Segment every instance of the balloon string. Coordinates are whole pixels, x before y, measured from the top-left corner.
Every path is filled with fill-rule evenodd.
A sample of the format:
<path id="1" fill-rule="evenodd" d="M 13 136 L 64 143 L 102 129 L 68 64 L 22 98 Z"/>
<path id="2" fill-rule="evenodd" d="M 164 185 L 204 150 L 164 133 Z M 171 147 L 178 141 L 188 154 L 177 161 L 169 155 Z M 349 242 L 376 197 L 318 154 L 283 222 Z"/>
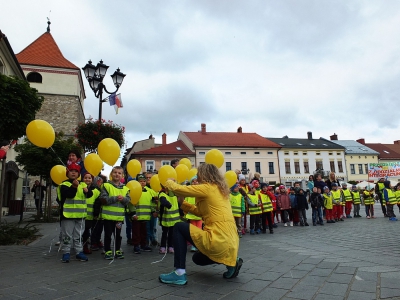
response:
<path id="1" fill-rule="evenodd" d="M 65 165 L 63 161 L 59 158 L 57 154 L 52 147 L 49 148 L 55 153 L 57 158 L 60 160 L 61 164 L 65 167 Z"/>

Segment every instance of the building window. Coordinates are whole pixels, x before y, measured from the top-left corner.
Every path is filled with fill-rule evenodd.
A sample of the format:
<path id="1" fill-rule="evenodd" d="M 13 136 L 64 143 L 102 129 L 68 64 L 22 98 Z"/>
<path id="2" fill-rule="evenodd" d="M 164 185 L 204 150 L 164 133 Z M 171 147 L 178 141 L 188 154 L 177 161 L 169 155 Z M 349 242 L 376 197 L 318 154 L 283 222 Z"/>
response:
<path id="1" fill-rule="evenodd" d="M 240 154 L 245 155 L 247 153 L 245 152 L 240 152 Z"/>
<path id="2" fill-rule="evenodd" d="M 343 173 L 343 168 L 342 161 L 338 161 L 338 169 L 340 173 Z"/>
<path id="3" fill-rule="evenodd" d="M 335 172 L 335 162 L 334 161 L 330 161 L 330 170 L 331 172 Z"/>
<path id="4" fill-rule="evenodd" d="M 267 154 L 273 154 L 273 152 L 267 152 Z"/>
<path id="5" fill-rule="evenodd" d="M 146 171 L 149 172 L 153 172 L 153 171 L 155 168 L 155 161 L 153 160 L 146 160 L 145 163 Z"/>
<path id="6" fill-rule="evenodd" d="M 260 152 L 254 152 L 254 154 L 260 154 Z"/>
<path id="7" fill-rule="evenodd" d="M 241 168 L 242 174 L 247 174 L 248 170 L 247 166 L 247 162 L 241 162 Z"/>
<path id="8" fill-rule="evenodd" d="M 286 163 L 285 161 L 285 173 L 287 174 L 291 174 L 290 163 L 288 160 Z"/>
<path id="9" fill-rule="evenodd" d="M 303 155 L 307 155 L 307 152 L 303 152 Z"/>
<path id="10" fill-rule="evenodd" d="M 308 161 L 304 161 L 303 165 L 304 163 L 304 173 L 309 173 L 309 165 Z"/>
<path id="11" fill-rule="evenodd" d="M 289 155 L 289 151 L 285 151 L 284 154 L 285 155 Z"/>
<path id="12" fill-rule="evenodd" d="M 260 162 L 255 162 L 255 172 L 261 173 L 261 167 Z"/>
<path id="13" fill-rule="evenodd" d="M 365 164 L 365 174 L 368 174 L 368 164 Z"/>
<path id="14" fill-rule="evenodd" d="M 226 162 L 226 171 L 230 171 L 231 169 L 231 162 Z"/>
<path id="15" fill-rule="evenodd" d="M 333 155 L 333 153 L 331 152 L 329 152 L 329 155 Z"/>
<path id="16" fill-rule="evenodd" d="M 225 155 L 231 155 L 231 152 L 225 152 Z"/>
<path id="17" fill-rule="evenodd" d="M 296 161 L 295 163 L 294 161 L 295 172 L 296 174 L 300 174 L 300 165 L 298 161 Z"/>
<path id="18" fill-rule="evenodd" d="M 274 163 L 273 162 L 269 162 L 269 174 L 274 174 Z"/>
<path id="19" fill-rule="evenodd" d="M 40 74 L 36 72 L 32 72 L 27 75 L 27 81 L 29 82 L 38 83 L 42 83 L 42 78 L 41 74 Z"/>
<path id="20" fill-rule="evenodd" d="M 170 165 L 170 160 L 162 160 L 161 163 L 162 166 L 166 165 Z"/>
<path id="21" fill-rule="evenodd" d="M 359 174 L 363 174 L 363 165 L 362 164 L 358 164 Z"/>
<path id="22" fill-rule="evenodd" d="M 199 155 L 205 155 L 205 152 L 199 152 Z"/>
<path id="23" fill-rule="evenodd" d="M 316 160 L 316 169 L 318 170 L 322 170 L 323 168 L 323 164 L 322 160 Z"/>
<path id="24" fill-rule="evenodd" d="M 350 164 L 350 172 L 351 174 L 355 174 L 355 165 L 354 164 Z"/>
<path id="25" fill-rule="evenodd" d="M 316 152 L 316 155 L 321 155 L 321 153 L 320 152 Z"/>
<path id="26" fill-rule="evenodd" d="M 297 155 L 298 155 L 298 152 L 295 152 L 292 154 Z"/>

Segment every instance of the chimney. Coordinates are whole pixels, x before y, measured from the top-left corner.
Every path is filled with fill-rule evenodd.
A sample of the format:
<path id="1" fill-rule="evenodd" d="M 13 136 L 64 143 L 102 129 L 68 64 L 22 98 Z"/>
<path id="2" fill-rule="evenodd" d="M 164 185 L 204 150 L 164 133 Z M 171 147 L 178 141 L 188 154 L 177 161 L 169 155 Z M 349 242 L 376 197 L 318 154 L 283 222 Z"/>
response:
<path id="1" fill-rule="evenodd" d="M 163 133 L 162 138 L 162 145 L 166 145 L 166 140 L 167 136 L 166 133 Z"/>
<path id="2" fill-rule="evenodd" d="M 201 133 L 204 134 L 206 133 L 206 124 L 205 123 L 201 123 Z"/>
<path id="3" fill-rule="evenodd" d="M 395 145 L 400 145 L 400 140 L 397 140 L 395 141 L 394 142 Z"/>
<path id="4" fill-rule="evenodd" d="M 338 137 L 336 133 L 334 133 L 334 134 L 330 136 L 330 140 L 338 140 Z"/>
<path id="5" fill-rule="evenodd" d="M 242 133 L 242 127 L 240 126 L 239 128 L 238 126 L 237 133 Z"/>
<path id="6" fill-rule="evenodd" d="M 152 139 L 153 137 L 152 133 L 151 135 L 150 133 L 149 139 Z"/>
<path id="7" fill-rule="evenodd" d="M 355 141 L 359 142 L 358 143 L 365 145 L 365 139 L 363 138 L 361 138 Z"/>
<path id="8" fill-rule="evenodd" d="M 312 132 L 310 131 L 308 132 L 307 133 L 307 138 L 310 140 L 314 139 L 312 137 Z"/>

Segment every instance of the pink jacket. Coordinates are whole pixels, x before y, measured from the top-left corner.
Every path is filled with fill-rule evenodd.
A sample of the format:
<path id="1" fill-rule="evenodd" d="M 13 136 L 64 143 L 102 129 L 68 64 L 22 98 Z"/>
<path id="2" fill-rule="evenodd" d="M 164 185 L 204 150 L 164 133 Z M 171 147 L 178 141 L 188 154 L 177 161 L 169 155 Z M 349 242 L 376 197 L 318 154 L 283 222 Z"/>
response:
<path id="1" fill-rule="evenodd" d="M 286 194 L 282 194 L 282 193 L 278 195 L 277 200 L 277 208 L 280 208 L 282 210 L 286 210 L 291 208 L 291 204 L 289 195 L 285 193 Z"/>

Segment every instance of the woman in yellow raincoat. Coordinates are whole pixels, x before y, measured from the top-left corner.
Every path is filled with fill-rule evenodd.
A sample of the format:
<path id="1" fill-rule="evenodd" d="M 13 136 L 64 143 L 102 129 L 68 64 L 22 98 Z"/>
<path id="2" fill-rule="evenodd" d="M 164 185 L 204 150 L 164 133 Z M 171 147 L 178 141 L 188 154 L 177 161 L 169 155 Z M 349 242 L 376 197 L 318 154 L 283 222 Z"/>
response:
<path id="1" fill-rule="evenodd" d="M 173 180 L 168 180 L 165 185 L 167 189 L 173 192 L 178 196 L 189 197 L 189 196 L 196 197 L 196 204 L 192 205 L 185 201 L 181 200 L 181 209 L 185 212 L 189 212 L 201 217 L 205 225 L 203 230 L 188 223 L 181 222 L 174 225 L 174 263 L 175 271 L 167 274 L 161 274 L 158 279 L 164 283 L 182 285 L 187 284 L 186 269 L 187 241 L 196 247 L 200 251 L 193 255 L 192 260 L 196 265 L 222 264 L 226 265 L 227 270 L 223 275 L 224 278 L 233 278 L 237 276 L 242 265 L 243 260 L 237 256 L 239 245 L 239 239 L 237 233 L 236 225 L 233 217 L 229 197 L 229 190 L 224 178 L 220 173 L 217 167 L 211 164 L 205 163 L 199 166 L 197 175 L 199 184 L 191 186 L 178 185 Z"/>

